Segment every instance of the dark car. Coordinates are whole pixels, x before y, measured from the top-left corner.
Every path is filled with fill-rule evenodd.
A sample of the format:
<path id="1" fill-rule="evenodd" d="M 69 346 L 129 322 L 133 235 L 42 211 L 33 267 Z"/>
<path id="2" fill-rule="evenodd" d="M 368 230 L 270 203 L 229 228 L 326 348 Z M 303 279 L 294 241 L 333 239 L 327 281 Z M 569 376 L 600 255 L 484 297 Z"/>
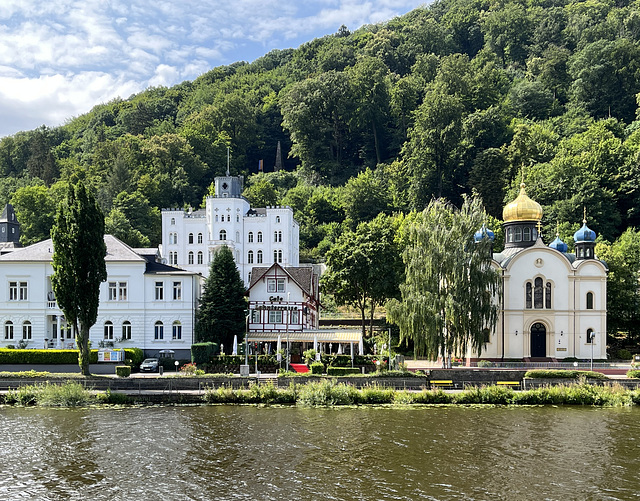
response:
<path id="1" fill-rule="evenodd" d="M 144 360 L 140 366 L 140 371 L 143 372 L 158 372 L 159 370 L 159 360 L 156 358 L 149 358 Z"/>

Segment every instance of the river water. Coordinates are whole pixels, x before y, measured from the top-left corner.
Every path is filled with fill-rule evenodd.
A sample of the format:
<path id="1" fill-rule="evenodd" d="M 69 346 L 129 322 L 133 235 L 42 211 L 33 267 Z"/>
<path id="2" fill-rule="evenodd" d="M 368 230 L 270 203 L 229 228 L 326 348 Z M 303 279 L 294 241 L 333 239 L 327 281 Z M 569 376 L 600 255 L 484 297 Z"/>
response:
<path id="1" fill-rule="evenodd" d="M 497 408 L 463 407 L 309 409 L 242 406 L 181 406 L 76 409 L 0 408 L 0 416 L 4 430 L 0 452 L 0 500 L 346 500 L 626 500 L 640 498 L 640 409 L 606 409 L 571 407 Z"/>

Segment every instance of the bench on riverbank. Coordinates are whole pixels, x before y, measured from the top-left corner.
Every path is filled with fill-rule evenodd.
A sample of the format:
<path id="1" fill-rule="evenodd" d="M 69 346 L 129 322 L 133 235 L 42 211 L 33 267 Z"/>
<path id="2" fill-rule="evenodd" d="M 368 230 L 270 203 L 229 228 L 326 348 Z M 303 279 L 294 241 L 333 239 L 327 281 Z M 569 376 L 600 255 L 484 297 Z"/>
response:
<path id="1" fill-rule="evenodd" d="M 453 387 L 453 381 L 451 380 L 433 380 L 429 381 L 430 386 L 445 387 Z"/>
<path id="2" fill-rule="evenodd" d="M 497 380 L 496 385 L 501 386 L 520 387 L 521 383 L 518 381 L 498 381 Z"/>

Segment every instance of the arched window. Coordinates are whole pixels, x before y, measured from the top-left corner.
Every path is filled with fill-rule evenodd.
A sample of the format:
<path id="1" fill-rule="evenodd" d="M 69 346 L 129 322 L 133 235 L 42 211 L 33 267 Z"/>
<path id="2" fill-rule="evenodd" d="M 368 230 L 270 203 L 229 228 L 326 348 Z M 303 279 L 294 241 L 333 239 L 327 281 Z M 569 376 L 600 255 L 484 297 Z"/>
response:
<path id="1" fill-rule="evenodd" d="M 157 340 L 163 340 L 163 324 L 161 321 L 157 321 L 154 326 L 154 339 Z"/>
<path id="2" fill-rule="evenodd" d="M 192 265 L 193 263 L 194 265 L 194 253 L 191 251 L 189 251 L 188 256 L 188 264 Z"/>
<path id="3" fill-rule="evenodd" d="M 226 240 L 226 230 L 221 230 L 219 234 L 219 239 L 222 240 Z"/>
<path id="4" fill-rule="evenodd" d="M 236 231 L 236 242 L 240 242 L 240 232 L 238 231 Z"/>
<path id="5" fill-rule="evenodd" d="M 587 330 L 586 339 L 586 343 L 589 344 L 593 344 L 595 340 L 595 334 L 592 328 Z"/>
<path id="6" fill-rule="evenodd" d="M 273 261 L 275 263 L 277 263 L 277 259 L 278 255 L 277 254 L 277 250 L 274 250 L 273 253 L 274 258 Z"/>
<path id="7" fill-rule="evenodd" d="M 592 292 L 588 292 L 586 295 L 586 308 L 589 309 L 594 309 L 594 295 Z"/>
<path id="8" fill-rule="evenodd" d="M 545 308 L 547 309 L 551 309 L 552 307 L 552 287 L 550 282 L 547 282 L 545 288 Z"/>
<path id="9" fill-rule="evenodd" d="M 107 321 L 104 325 L 104 339 L 107 340 L 113 340 L 113 325 L 111 321 Z"/>
<path id="10" fill-rule="evenodd" d="M 194 242 L 193 233 L 189 233 L 188 238 L 188 242 L 189 244 L 193 244 Z"/>
<path id="11" fill-rule="evenodd" d="M 171 218 L 170 223 L 171 225 L 175 225 L 176 224 L 175 222 L 175 218 Z"/>
<path id="12" fill-rule="evenodd" d="M 219 219 L 218 215 L 215 215 L 215 222 L 218 222 L 219 220 Z"/>
<path id="13" fill-rule="evenodd" d="M 532 286 L 531 282 L 527 282 L 526 285 L 526 294 L 525 292 L 526 308 L 531 310 L 532 306 Z"/>
<path id="14" fill-rule="evenodd" d="M 521 242 L 522 240 L 522 228 L 520 227 L 516 227 L 515 230 L 515 242 Z"/>
<path id="15" fill-rule="evenodd" d="M 258 250 L 257 253 L 257 262 L 258 264 L 262 264 L 263 262 L 263 254 L 261 250 Z"/>
<path id="16" fill-rule="evenodd" d="M 22 338 L 25 340 L 31 340 L 32 338 L 32 326 L 30 321 L 25 321 L 23 324 L 23 333 Z"/>
<path id="17" fill-rule="evenodd" d="M 248 264 L 253 264 L 254 260 L 254 254 L 252 250 L 250 250 L 249 252 L 248 250 L 247 260 Z"/>
<path id="18" fill-rule="evenodd" d="M 128 321 L 124 321 L 122 325 L 122 339 L 125 340 L 131 340 L 131 323 Z"/>
<path id="19" fill-rule="evenodd" d="M 257 234 L 257 241 L 258 243 L 262 243 L 263 239 L 262 241 L 262 232 L 259 231 Z"/>
<path id="20" fill-rule="evenodd" d="M 276 223 L 280 223 L 281 222 L 280 220 L 280 216 L 276 216 Z"/>
<path id="21" fill-rule="evenodd" d="M 240 222 L 240 217 L 237 213 L 236 217 L 236 221 L 239 222 Z"/>
<path id="22" fill-rule="evenodd" d="M 278 233 L 276 230 L 274 233 L 274 242 L 278 242 Z"/>
<path id="23" fill-rule="evenodd" d="M 172 339 L 175 340 L 181 340 L 182 338 L 182 327 L 180 322 L 179 321 L 175 321 L 172 326 Z"/>
<path id="24" fill-rule="evenodd" d="M 203 264 L 203 255 L 202 251 L 199 251 L 197 255 L 197 264 Z"/>
<path id="25" fill-rule="evenodd" d="M 513 241 L 513 233 L 512 228 L 508 228 L 507 231 L 507 241 L 508 243 L 512 243 Z"/>
<path id="26" fill-rule="evenodd" d="M 531 228 L 527 227 L 526 226 L 523 230 L 523 241 L 527 242 L 530 241 L 531 241 Z"/>
<path id="27" fill-rule="evenodd" d="M 254 239 L 253 232 L 249 232 L 248 235 L 247 239 L 249 243 L 253 243 Z"/>
<path id="28" fill-rule="evenodd" d="M 12 322 L 8 320 L 5 324 L 5 335 L 4 339 L 7 340 L 13 340 L 14 338 L 14 327 Z"/>
<path id="29" fill-rule="evenodd" d="M 282 263 L 282 261 L 283 255 L 282 250 L 278 250 L 278 262 L 281 263 Z"/>
<path id="30" fill-rule="evenodd" d="M 203 235 L 202 233 L 198 233 L 197 238 L 197 242 L 198 244 L 202 244 L 203 242 Z"/>
<path id="31" fill-rule="evenodd" d="M 534 280 L 534 308 L 539 309 L 543 308 L 543 279 L 539 277 Z"/>

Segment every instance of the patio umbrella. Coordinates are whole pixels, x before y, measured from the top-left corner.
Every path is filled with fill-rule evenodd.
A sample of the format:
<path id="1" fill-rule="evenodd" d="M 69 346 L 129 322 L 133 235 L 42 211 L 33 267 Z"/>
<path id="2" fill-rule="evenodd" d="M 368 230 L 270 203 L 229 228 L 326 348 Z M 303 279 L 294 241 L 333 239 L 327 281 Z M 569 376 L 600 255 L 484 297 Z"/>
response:
<path id="1" fill-rule="evenodd" d="M 234 335 L 233 348 L 232 354 L 235 356 L 236 355 L 237 355 L 238 346 L 237 335 Z"/>
<path id="2" fill-rule="evenodd" d="M 343 353 L 342 350 L 342 344 L 340 343 L 339 342 L 338 347 L 337 354 L 340 355 Z"/>
<path id="3" fill-rule="evenodd" d="M 314 335 L 313 347 L 314 351 L 318 352 L 318 342 L 317 335 Z"/>
<path id="4" fill-rule="evenodd" d="M 360 355 L 364 355 L 363 343 L 363 339 L 361 335 L 359 342 L 359 353 Z"/>

